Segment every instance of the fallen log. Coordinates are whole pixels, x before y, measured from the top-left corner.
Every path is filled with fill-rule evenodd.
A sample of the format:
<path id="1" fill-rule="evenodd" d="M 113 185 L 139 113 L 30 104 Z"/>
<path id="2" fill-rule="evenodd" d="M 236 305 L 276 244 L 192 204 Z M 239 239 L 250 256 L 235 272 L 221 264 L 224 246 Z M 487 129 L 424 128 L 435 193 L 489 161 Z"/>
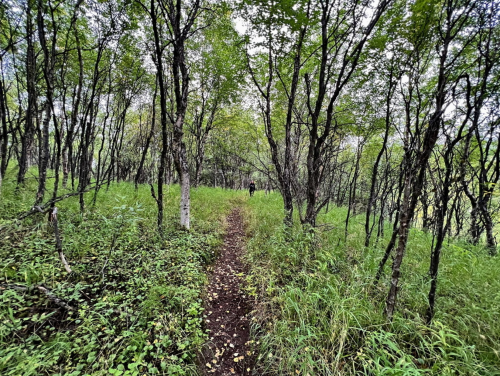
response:
<path id="1" fill-rule="evenodd" d="M 17 291 L 21 291 L 23 292 L 28 291 L 32 288 L 38 289 L 41 292 L 45 294 L 48 299 L 57 305 L 67 310 L 75 311 L 75 308 L 69 305 L 64 301 L 58 297 L 53 294 L 50 290 L 45 287 L 41 285 L 26 286 L 14 284 L 0 284 L 0 288 L 5 289 L 11 289 Z"/>

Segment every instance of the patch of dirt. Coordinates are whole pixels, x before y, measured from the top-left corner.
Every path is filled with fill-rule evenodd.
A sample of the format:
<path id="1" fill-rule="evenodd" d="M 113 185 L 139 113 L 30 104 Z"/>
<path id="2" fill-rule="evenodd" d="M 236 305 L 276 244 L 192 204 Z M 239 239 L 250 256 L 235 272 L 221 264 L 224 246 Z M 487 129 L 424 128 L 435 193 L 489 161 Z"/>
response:
<path id="1" fill-rule="evenodd" d="M 241 214 L 237 208 L 227 217 L 228 227 L 220 254 L 214 265 L 214 269 L 211 276 L 204 305 L 205 311 L 205 324 L 209 332 L 209 341 L 204 351 L 202 368 L 205 375 L 228 376 L 236 375 L 245 376 L 254 374 L 255 357 L 250 336 L 250 313 L 252 309 L 251 301 L 242 288 L 244 284 L 245 267 L 241 259 L 244 252 L 244 228 Z"/>

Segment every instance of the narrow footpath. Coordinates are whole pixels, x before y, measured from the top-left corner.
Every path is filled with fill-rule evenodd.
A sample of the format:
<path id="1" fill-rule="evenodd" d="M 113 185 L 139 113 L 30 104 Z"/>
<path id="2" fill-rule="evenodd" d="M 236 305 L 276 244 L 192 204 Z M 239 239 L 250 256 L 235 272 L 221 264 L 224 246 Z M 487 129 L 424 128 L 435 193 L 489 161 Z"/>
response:
<path id="1" fill-rule="evenodd" d="M 244 232 L 242 216 L 239 210 L 235 209 L 227 218 L 228 226 L 223 245 L 213 271 L 207 291 L 207 296 L 204 304 L 206 329 L 209 329 L 209 341 L 204 352 L 204 371 L 206 375 L 227 376 L 239 375 L 244 376 L 253 375 L 254 356 L 252 352 L 253 345 L 250 341 L 250 319 L 251 303 L 249 298 L 242 289 L 244 282 L 242 276 L 245 272 L 245 267 L 241 260 L 244 250 Z"/>

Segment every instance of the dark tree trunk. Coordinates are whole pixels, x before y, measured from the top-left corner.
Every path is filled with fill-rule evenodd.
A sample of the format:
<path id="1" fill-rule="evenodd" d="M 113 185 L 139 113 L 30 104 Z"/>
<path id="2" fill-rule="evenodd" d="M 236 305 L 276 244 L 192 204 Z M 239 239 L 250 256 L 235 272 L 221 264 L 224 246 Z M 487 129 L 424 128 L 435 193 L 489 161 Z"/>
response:
<path id="1" fill-rule="evenodd" d="M 63 180 L 62 184 L 64 188 L 66 188 L 69 174 L 71 171 L 72 177 L 72 184 L 74 190 L 74 174 L 73 151 L 73 146 L 74 134 L 77 123 L 77 118 L 80 106 L 83 81 L 83 76 L 84 70 L 82 53 L 80 40 L 78 32 L 75 25 L 74 33 L 78 56 L 78 64 L 79 68 L 78 83 L 72 109 L 69 128 L 66 137 L 62 152 L 63 158 Z"/>
<path id="2" fill-rule="evenodd" d="M 137 191 L 139 181 L 141 176 L 143 172 L 143 168 L 144 164 L 148 151 L 151 140 L 154 134 L 155 125 L 156 121 L 156 102 L 158 87 L 158 75 L 157 75 L 152 103 L 152 111 L 151 126 L 150 131 L 146 139 L 146 143 L 142 152 L 141 158 L 137 172 L 135 178 L 135 188 Z"/>
<path id="3" fill-rule="evenodd" d="M 0 119 L 1 123 L 0 134 L 0 190 L 2 185 L 3 177 L 5 174 L 7 163 L 8 138 L 6 119 L 5 112 L 4 100 L 3 79 L 0 83 Z"/>
<path id="4" fill-rule="evenodd" d="M 7 94 L 4 88 L 4 84 L 3 73 L 0 78 L 0 119 L 1 123 L 0 140 L 0 188 L 2 184 L 2 177 L 6 174 L 8 155 L 8 149 L 9 139 L 8 134 L 7 113 L 7 109 L 6 105 L 7 101 L 6 96 Z"/>
<path id="5" fill-rule="evenodd" d="M 298 30 L 297 39 L 293 52 L 294 60 L 292 80 L 289 88 L 281 76 L 279 71 L 275 66 L 275 62 L 276 58 L 273 54 L 273 35 L 269 24 L 267 30 L 267 42 L 268 46 L 267 61 L 267 81 L 265 87 L 261 87 L 248 61 L 248 67 L 255 85 L 259 91 L 265 103 L 260 105 L 264 120 L 266 135 L 270 149 L 272 162 L 275 168 L 280 190 L 284 203 L 284 223 L 286 227 L 291 227 L 293 223 L 293 203 L 292 186 L 294 166 L 297 161 L 293 160 L 292 143 L 292 124 L 300 72 L 303 64 L 302 59 L 302 48 L 305 36 L 308 29 L 307 25 L 303 26 Z M 274 126 L 271 114 L 271 93 L 275 72 L 284 88 L 288 99 L 286 120 L 284 125 L 285 133 L 283 157 L 283 161 L 280 160 L 280 150 L 274 134 Z M 309 14 L 310 3 L 307 4 L 307 14 Z"/>
<path id="6" fill-rule="evenodd" d="M 157 222 L 159 230 L 161 231 L 163 227 L 163 191 L 165 168 L 166 160 L 168 149 L 167 116 L 168 112 L 167 107 L 166 89 L 164 83 L 165 77 L 163 63 L 163 50 L 161 46 L 157 20 L 157 11 L 154 0 L 151 0 L 149 14 L 151 18 L 154 33 L 155 53 L 155 61 L 157 72 L 160 95 L 160 99 L 162 142 L 162 147 L 160 161 L 160 165 L 158 171 L 158 182 L 157 189 L 158 193 L 156 198 L 158 209 L 158 213 Z"/>
<path id="7" fill-rule="evenodd" d="M 397 299 L 400 270 L 408 239 L 410 225 L 415 212 L 415 209 L 423 188 L 425 173 L 430 156 L 437 141 L 442 120 L 448 88 L 448 77 L 449 71 L 447 67 L 448 49 L 452 41 L 451 35 L 453 26 L 450 19 L 454 10 L 449 1 L 445 6 L 447 18 L 446 29 L 442 35 L 443 41 L 440 57 L 439 70 L 437 88 L 435 96 L 435 110 L 429 121 L 428 126 L 425 131 L 421 146 L 422 150 L 418 152 L 416 158 L 412 158 L 407 151 L 405 158 L 406 160 L 405 177 L 403 201 L 400 213 L 400 221 L 398 237 L 398 244 L 392 266 L 392 273 L 390 287 L 386 302 L 385 312 L 388 319 L 391 320 L 393 316 Z"/>
<path id="8" fill-rule="evenodd" d="M 452 169 L 451 164 L 452 149 L 449 148 L 444 156 L 444 160 L 446 167 L 445 177 L 442 186 L 442 191 L 439 206 L 436 211 L 436 222 L 435 224 L 437 232 L 434 246 L 431 253 L 431 261 L 429 270 L 429 274 L 431 278 L 431 284 L 428 299 L 429 304 L 426 316 L 427 323 L 430 324 L 434 315 L 434 310 L 436 293 L 441 250 L 446 233 L 444 223 L 446 216 L 447 207 L 449 202 L 449 196 L 450 190 Z"/>
<path id="9" fill-rule="evenodd" d="M 364 140 L 358 147 L 356 155 L 356 160 L 355 165 L 354 174 L 353 178 L 349 187 L 349 191 L 348 210 L 345 222 L 345 239 L 347 239 L 348 233 L 348 228 L 351 211 L 353 211 L 353 215 L 355 215 L 355 197 L 356 193 L 357 183 L 359 172 L 359 164 L 363 147 Z"/>
<path id="10" fill-rule="evenodd" d="M 393 82 L 393 66 L 389 73 L 389 85 L 386 97 L 385 129 L 382 147 L 377 155 L 372 171 L 371 183 L 370 188 L 370 193 L 369 197 L 366 211 L 365 224 L 365 247 L 369 246 L 371 234 L 370 223 L 370 217 L 372 208 L 374 204 L 375 198 L 375 194 L 377 182 L 378 168 L 383 155 L 386 150 L 390 127 L 391 104 L 391 100 L 394 92 L 395 82 Z"/>
<path id="11" fill-rule="evenodd" d="M 36 60 L 33 43 L 33 20 L 32 13 L 34 0 L 28 0 L 27 3 L 26 20 L 27 18 L 26 29 L 27 50 L 26 59 L 26 66 L 27 102 L 26 117 L 24 131 L 21 135 L 21 154 L 19 162 L 19 169 L 17 179 L 18 186 L 24 184 L 25 176 L 29 163 L 29 155 L 33 141 L 33 137 L 35 130 L 33 122 L 33 119 L 36 115 L 35 111 L 36 101 Z"/>
<path id="12" fill-rule="evenodd" d="M 35 201 L 35 205 L 39 205 L 43 200 L 45 192 L 45 188 L 47 175 L 47 169 L 50 156 L 49 141 L 49 124 L 51 116 L 51 108 L 48 99 L 44 106 L 44 118 L 42 128 L 42 135 L 39 146 L 40 150 L 40 157 L 38 163 L 39 176 L 38 177 L 38 187 Z"/>
<path id="13" fill-rule="evenodd" d="M 341 25 L 331 25 L 331 13 L 333 5 L 330 1 L 323 2 L 321 6 L 321 45 L 320 52 L 321 56 L 317 86 L 317 94 L 314 105 L 311 103 L 313 94 L 312 79 L 307 73 L 305 77 L 308 113 L 311 120 L 309 128 L 309 142 L 306 166 L 307 170 L 307 206 L 304 224 L 313 228 L 316 224 L 316 217 L 323 204 L 317 204 L 320 185 L 322 181 L 323 161 L 325 145 L 334 129 L 334 110 L 336 102 L 346 85 L 350 80 L 358 65 L 361 54 L 368 39 L 379 20 L 390 4 L 391 0 L 383 0 L 377 6 L 368 24 L 358 36 L 358 30 L 347 29 L 342 37 L 345 44 L 345 49 L 339 48 L 333 49 L 336 54 L 332 54 L 332 28 L 337 28 Z M 330 74 L 333 62 L 342 61 L 338 74 L 333 82 L 331 82 Z M 352 6 L 344 17 L 353 17 L 358 9 Z M 325 114 L 325 100 L 327 100 L 326 117 Z M 350 27 L 355 28 L 359 25 L 354 23 Z M 325 119 L 320 123 L 320 119 L 323 115 Z M 331 90 L 331 97 L 326 98 Z M 330 84 L 334 90 L 329 89 Z"/>
<path id="14" fill-rule="evenodd" d="M 397 212 L 393 226 L 393 230 L 392 233 L 391 238 L 386 248 L 384 255 L 379 263 L 376 275 L 374 281 L 374 285 L 376 286 L 383 274 L 384 267 L 396 243 L 398 232 L 399 212 Z"/>

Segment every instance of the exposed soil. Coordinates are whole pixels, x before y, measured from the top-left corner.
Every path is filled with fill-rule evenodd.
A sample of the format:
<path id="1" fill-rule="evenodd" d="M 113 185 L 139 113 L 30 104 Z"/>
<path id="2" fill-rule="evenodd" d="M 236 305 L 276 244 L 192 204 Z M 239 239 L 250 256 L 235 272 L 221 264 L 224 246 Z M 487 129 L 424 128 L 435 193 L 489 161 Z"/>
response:
<path id="1" fill-rule="evenodd" d="M 219 257 L 215 263 L 213 272 L 211 276 L 204 305 L 205 311 L 205 323 L 209 333 L 210 339 L 204 352 L 203 369 L 206 375 L 228 376 L 239 375 L 253 375 L 255 362 L 252 343 L 250 339 L 250 323 L 251 301 L 243 289 L 245 268 L 241 258 L 244 252 L 244 229 L 240 211 L 236 208 L 227 218 L 228 226 Z"/>

